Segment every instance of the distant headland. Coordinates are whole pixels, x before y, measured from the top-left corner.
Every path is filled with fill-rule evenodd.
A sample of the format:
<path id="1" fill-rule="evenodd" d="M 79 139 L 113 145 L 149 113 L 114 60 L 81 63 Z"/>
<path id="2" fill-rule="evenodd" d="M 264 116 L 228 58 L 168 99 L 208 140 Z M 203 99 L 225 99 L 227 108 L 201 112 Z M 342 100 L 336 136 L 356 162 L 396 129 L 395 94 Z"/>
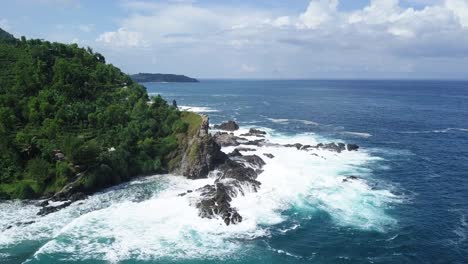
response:
<path id="1" fill-rule="evenodd" d="M 156 74 L 150 73 L 139 73 L 130 76 L 133 81 L 141 83 L 146 82 L 199 82 L 197 79 L 188 77 L 184 75 L 168 74 L 154 73 Z"/>

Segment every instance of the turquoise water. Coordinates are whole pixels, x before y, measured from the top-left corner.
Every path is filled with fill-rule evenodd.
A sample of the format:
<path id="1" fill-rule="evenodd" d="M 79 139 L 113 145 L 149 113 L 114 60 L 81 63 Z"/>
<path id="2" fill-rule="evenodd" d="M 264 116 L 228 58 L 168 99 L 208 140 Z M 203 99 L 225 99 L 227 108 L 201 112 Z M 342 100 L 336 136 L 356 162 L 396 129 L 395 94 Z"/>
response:
<path id="1" fill-rule="evenodd" d="M 46 217 L 35 217 L 38 207 L 17 201 L 0 203 L 0 263 L 220 263 L 468 263 L 468 247 L 467 237 L 468 189 L 468 82 L 416 81 L 264 81 L 206 80 L 195 84 L 145 84 L 151 94 L 160 94 L 169 101 L 176 99 L 180 107 L 208 114 L 213 124 L 230 119 L 238 121 L 242 128 L 259 127 L 266 130 L 270 141 L 278 143 L 311 143 L 337 141 L 359 144 L 363 148 L 359 152 L 338 154 L 324 152 L 321 159 L 290 149 L 272 147 L 260 150 L 276 155 L 267 164 L 259 179 L 263 183 L 259 193 L 249 193 L 232 201 L 244 218 L 240 225 L 227 227 L 218 220 L 199 219 L 189 197 L 178 197 L 178 193 L 210 183 L 211 179 L 192 181 L 173 175 L 148 177 L 107 190 Z M 350 183 L 342 183 L 344 175 L 356 175 L 361 179 Z M 36 221 L 32 224 L 21 224 L 29 221 Z"/>

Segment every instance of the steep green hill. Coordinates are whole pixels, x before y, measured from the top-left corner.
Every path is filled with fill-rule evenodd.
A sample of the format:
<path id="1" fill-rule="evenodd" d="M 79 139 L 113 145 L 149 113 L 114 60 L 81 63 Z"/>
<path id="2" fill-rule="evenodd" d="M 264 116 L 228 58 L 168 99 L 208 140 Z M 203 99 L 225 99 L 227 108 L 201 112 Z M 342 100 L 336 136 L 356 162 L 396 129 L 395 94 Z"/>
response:
<path id="1" fill-rule="evenodd" d="M 134 82 L 113 65 L 106 64 L 104 56 L 89 49 L 80 48 L 75 44 L 69 45 L 39 40 L 11 39 L 3 29 L 0 33 L 8 41 L 0 41 L 0 198 L 33 198 L 41 196 L 49 196 L 59 191 L 65 186 L 71 184 L 82 192 L 90 193 L 99 189 L 128 180 L 132 177 L 166 171 L 169 153 L 177 148 L 177 135 L 186 133 L 189 124 L 181 119 L 181 113 L 175 108 L 169 105 L 160 97 L 152 98 L 151 104 L 145 88 Z"/>

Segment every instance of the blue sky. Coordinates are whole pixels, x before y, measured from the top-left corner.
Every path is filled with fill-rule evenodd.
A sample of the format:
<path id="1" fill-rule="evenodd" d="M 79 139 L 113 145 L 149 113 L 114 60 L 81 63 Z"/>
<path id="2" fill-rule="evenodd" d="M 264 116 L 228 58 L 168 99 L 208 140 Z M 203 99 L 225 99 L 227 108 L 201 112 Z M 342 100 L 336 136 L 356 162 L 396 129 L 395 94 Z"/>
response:
<path id="1" fill-rule="evenodd" d="M 185 74 L 201 78 L 339 78 L 468 79 L 468 0 L 259 0 L 255 1 L 235 0 L 170 0 L 160 1 L 138 0 L 97 1 L 85 0 L 15 0 L 2 3 L 0 14 L 0 26 L 16 35 L 89 46 L 105 55 L 107 60 L 129 73 L 142 72 L 161 72 Z"/>

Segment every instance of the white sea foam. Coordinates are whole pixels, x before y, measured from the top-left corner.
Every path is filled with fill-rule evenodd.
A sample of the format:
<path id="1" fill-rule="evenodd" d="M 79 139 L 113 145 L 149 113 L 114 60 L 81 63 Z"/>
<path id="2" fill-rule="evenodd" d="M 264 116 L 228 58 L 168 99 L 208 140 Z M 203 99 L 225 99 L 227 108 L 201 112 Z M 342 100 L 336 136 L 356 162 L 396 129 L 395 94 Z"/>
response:
<path id="1" fill-rule="evenodd" d="M 407 131 L 401 132 L 399 133 L 408 134 L 419 134 L 436 133 L 447 133 L 455 131 L 458 132 L 468 132 L 468 128 L 447 128 L 443 129 L 428 130 L 422 131 Z"/>
<path id="2" fill-rule="evenodd" d="M 218 112 L 218 110 L 209 107 L 199 106 L 186 106 L 182 105 L 177 107 L 180 108 L 178 109 L 185 111 L 190 111 L 198 113 L 205 113 L 214 112 Z"/>
<path id="3" fill-rule="evenodd" d="M 35 253 L 34 258 L 40 258 L 45 254 L 60 253 L 70 260 L 86 258 L 99 259 L 114 262 L 130 259 L 174 258 L 178 259 L 215 258 L 220 259 L 237 257 L 248 251 L 246 240 L 269 236 L 277 224 L 292 222 L 276 232 L 293 230 L 300 227 L 302 221 L 312 221 L 316 212 L 326 212 L 336 225 L 367 230 L 383 231 L 395 224 L 395 220 L 385 213 L 385 209 L 399 199 L 387 190 L 374 190 L 366 183 L 366 179 L 372 176 L 372 171 L 366 167 L 377 159 L 365 151 L 336 153 L 324 150 L 301 151 L 276 145 L 259 147 L 252 153 L 263 157 L 267 163 L 258 178 L 262 184 L 258 193 L 251 192 L 233 199 L 232 204 L 244 218 L 240 224 L 227 226 L 219 219 L 203 219 L 198 217 L 198 211 L 190 202 L 197 197 L 194 192 L 180 198 L 179 193 L 195 189 L 213 182 L 213 179 L 191 180 L 175 176 L 158 176 L 142 179 L 105 193 L 95 195 L 58 212 L 44 217 L 34 216 L 38 209 L 31 205 L 25 207 L 14 202 L 0 204 L 1 209 L 0 226 L 32 218 L 36 223 L 0 231 L 0 247 L 26 240 L 43 239 L 50 240 Z M 296 135 L 279 134 L 270 129 L 265 129 L 270 142 L 280 144 L 299 143 L 311 145 L 326 141 L 311 133 Z M 292 216 L 285 214 L 285 210 L 293 210 L 305 217 L 289 221 Z M 356 175 L 361 179 L 343 182 L 345 175 Z M 276 158 L 270 159 L 264 157 L 263 153 L 272 153 Z M 234 132 L 238 135 L 247 132 L 247 127 Z M 149 190 L 149 197 L 139 198 Z M 231 151 L 233 147 L 222 150 Z"/>
<path id="4" fill-rule="evenodd" d="M 289 123 L 289 119 L 278 119 L 272 118 L 268 118 L 266 119 L 274 123 L 285 124 Z"/>
<path id="5" fill-rule="evenodd" d="M 346 132 L 342 132 L 342 134 L 347 135 L 359 137 L 366 138 L 368 138 L 372 136 L 370 133 L 359 132 L 355 132 L 345 131 Z"/>
<path id="6" fill-rule="evenodd" d="M 268 120 L 274 123 L 283 124 L 288 124 L 291 122 L 298 122 L 302 123 L 306 125 L 312 125 L 317 126 L 320 124 L 318 123 L 313 121 L 307 120 L 298 119 L 294 119 L 276 118 L 265 118 Z"/>

